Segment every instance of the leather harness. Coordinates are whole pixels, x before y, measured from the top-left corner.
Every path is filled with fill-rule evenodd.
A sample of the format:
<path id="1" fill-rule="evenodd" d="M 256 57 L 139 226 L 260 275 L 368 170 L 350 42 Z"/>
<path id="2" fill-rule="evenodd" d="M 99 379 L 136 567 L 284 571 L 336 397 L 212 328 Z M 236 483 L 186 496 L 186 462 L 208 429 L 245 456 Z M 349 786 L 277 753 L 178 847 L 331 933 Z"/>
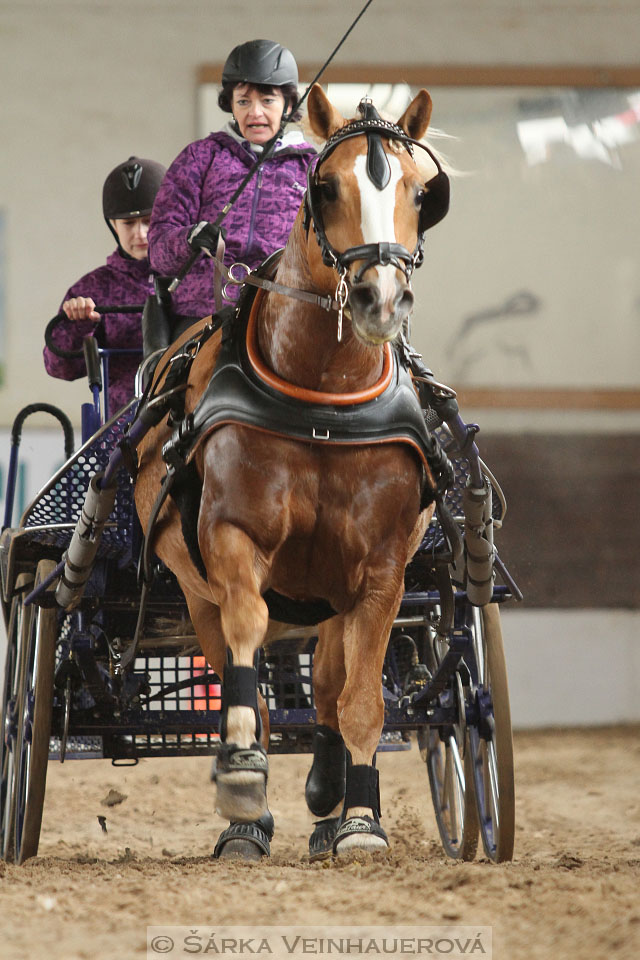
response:
<path id="1" fill-rule="evenodd" d="M 259 362 L 255 342 L 255 317 L 264 293 L 251 291 L 243 300 L 237 314 L 227 315 L 222 324 L 222 342 L 216 365 L 206 388 L 195 409 L 182 420 L 163 449 L 163 457 L 168 464 L 179 465 L 188 463 L 199 445 L 215 430 L 230 424 L 241 425 L 285 438 L 313 444 L 347 446 L 398 443 L 408 445 L 423 467 L 421 510 L 432 503 L 438 493 L 445 489 L 449 476 L 449 463 L 436 438 L 429 433 L 412 379 L 397 349 L 387 346 L 382 378 L 370 390 L 354 395 L 334 395 L 299 389 L 276 378 Z"/>

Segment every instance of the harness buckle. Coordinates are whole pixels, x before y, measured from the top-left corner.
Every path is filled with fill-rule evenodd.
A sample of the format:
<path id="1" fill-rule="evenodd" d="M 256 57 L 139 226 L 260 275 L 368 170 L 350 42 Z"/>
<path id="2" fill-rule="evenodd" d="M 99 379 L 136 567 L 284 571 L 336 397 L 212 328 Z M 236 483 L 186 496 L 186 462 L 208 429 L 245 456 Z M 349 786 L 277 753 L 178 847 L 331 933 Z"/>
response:
<path id="1" fill-rule="evenodd" d="M 330 440 L 330 432 L 328 428 L 325 428 L 322 432 L 314 426 L 312 428 L 312 435 L 313 439 L 318 440 Z"/>
<path id="2" fill-rule="evenodd" d="M 334 299 L 338 306 L 337 339 L 340 343 L 342 339 L 343 313 L 348 301 L 349 291 L 346 281 L 346 277 L 347 271 L 345 267 L 341 268 L 339 276 L 339 280 L 334 297 Z"/>

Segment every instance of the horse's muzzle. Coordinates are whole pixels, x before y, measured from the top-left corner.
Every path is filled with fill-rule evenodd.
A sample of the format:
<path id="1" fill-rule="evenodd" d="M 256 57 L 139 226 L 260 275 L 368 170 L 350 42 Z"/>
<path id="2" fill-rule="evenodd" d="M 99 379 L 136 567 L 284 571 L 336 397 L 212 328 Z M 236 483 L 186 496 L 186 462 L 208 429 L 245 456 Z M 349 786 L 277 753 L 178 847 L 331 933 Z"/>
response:
<path id="1" fill-rule="evenodd" d="M 413 308 L 414 296 L 409 286 L 396 283 L 391 296 L 385 298 L 377 284 L 370 282 L 361 282 L 351 286 L 348 302 L 351 314 L 353 330 L 365 342 L 380 344 L 391 340 L 397 335 Z"/>

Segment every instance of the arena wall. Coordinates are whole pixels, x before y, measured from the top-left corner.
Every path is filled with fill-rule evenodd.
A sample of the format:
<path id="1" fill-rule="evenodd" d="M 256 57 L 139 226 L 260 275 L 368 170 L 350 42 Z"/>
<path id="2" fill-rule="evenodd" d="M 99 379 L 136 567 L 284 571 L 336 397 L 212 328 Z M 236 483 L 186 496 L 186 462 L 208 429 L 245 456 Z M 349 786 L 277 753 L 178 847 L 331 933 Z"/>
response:
<path id="1" fill-rule="evenodd" d="M 21 406 L 38 399 L 58 404 L 77 421 L 86 386 L 48 379 L 41 362 L 42 332 L 70 283 L 100 262 L 111 251 L 111 239 L 101 219 L 100 192 L 105 173 L 132 152 L 168 163 L 197 133 L 197 78 L 200 65 L 220 63 L 234 43 L 265 33 L 291 47 L 301 63 L 321 63 L 363 3 L 274 0 L 270 3 L 197 0 L 6 0 L 0 4 L 0 122 L 4 141 L 0 154 L 0 407 L 2 488 L 8 453 L 8 428 Z M 515 723 L 522 725 L 640 720 L 640 667 L 638 663 L 638 560 L 617 509 L 616 467 L 628 478 L 636 461 L 630 449 L 640 432 L 637 404 L 576 410 L 536 405 L 535 399 L 518 409 L 486 409 L 477 393 L 463 413 L 481 423 L 487 444 L 509 478 L 517 507 L 505 559 L 513 558 L 531 602 L 505 615 Z M 640 6 L 621 0 L 561 0 L 553 5 L 539 0 L 376 0 L 339 54 L 339 64 L 397 66 L 400 81 L 405 65 L 423 65 L 426 87 L 447 68 L 585 68 L 605 83 L 608 69 L 639 68 Z M 639 260 L 632 252 L 637 202 L 616 185 L 607 231 L 629 246 L 615 277 L 620 299 L 610 298 L 599 310 L 603 322 L 577 343 L 572 338 L 572 316 L 554 324 L 557 338 L 548 348 L 573 359 L 566 376 L 571 386 L 637 392 Z M 469 225 L 451 217 L 430 243 L 434 258 L 416 291 L 427 300 L 432 318 L 465 318 L 464 287 L 475 291 L 480 306 L 491 300 L 478 222 Z M 57 434 L 36 420 L 37 432 L 25 438 L 24 499 L 36 490 L 48 456 L 55 462 Z M 577 448 L 563 475 L 538 474 L 517 443 L 531 434 L 539 457 L 555 462 L 559 437 L 577 433 L 593 446 Z M 454 371 L 446 333 L 429 338 L 417 330 L 415 340 L 441 377 Z M 562 486 L 593 490 L 593 470 L 598 478 L 608 471 L 608 486 L 598 485 L 599 500 L 577 499 L 585 513 L 567 511 Z M 489 250 L 491 262 L 511 264 L 523 234 L 520 226 Z M 554 552 L 558 584 L 568 570 L 572 582 L 545 603 L 548 553 Z M 491 199 L 492 183 L 463 177 L 460 192 Z M 454 256 L 461 258 L 459 283 L 439 288 L 439 278 Z M 638 484 L 626 484 L 625 516 L 638 517 Z M 554 529 L 537 521 L 550 503 L 564 509 Z M 515 347 L 510 389 L 536 378 L 518 367 Z M 556 262 L 548 272 L 549 291 L 565 282 Z M 456 162 L 470 173 L 463 143 L 452 148 Z M 582 257 L 569 251 L 566 270 L 579 275 Z M 533 206 L 527 211 L 532 222 L 543 214 Z M 560 387 L 560 373 L 546 387 Z M 606 590 L 615 581 L 614 600 Z M 493 372 L 484 385 L 491 392 Z"/>

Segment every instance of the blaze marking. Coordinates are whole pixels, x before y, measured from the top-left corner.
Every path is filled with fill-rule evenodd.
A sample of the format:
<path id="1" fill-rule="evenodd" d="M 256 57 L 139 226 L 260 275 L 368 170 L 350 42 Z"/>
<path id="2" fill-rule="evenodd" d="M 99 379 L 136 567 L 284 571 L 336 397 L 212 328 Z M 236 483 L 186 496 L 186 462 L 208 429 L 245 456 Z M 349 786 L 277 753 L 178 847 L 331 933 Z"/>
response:
<path id="1" fill-rule="evenodd" d="M 388 185 L 382 190 L 378 190 L 368 177 L 366 170 L 366 155 L 360 154 L 355 158 L 354 173 L 360 190 L 361 208 L 361 226 L 363 237 L 363 243 L 396 242 L 394 217 L 396 200 L 396 186 L 402 175 L 402 169 L 399 159 L 392 155 L 386 155 L 392 171 Z M 375 268 L 378 273 L 378 285 L 383 302 L 387 300 L 392 300 L 395 295 L 396 285 L 395 268 L 391 265 L 384 267 L 379 265 Z"/>

